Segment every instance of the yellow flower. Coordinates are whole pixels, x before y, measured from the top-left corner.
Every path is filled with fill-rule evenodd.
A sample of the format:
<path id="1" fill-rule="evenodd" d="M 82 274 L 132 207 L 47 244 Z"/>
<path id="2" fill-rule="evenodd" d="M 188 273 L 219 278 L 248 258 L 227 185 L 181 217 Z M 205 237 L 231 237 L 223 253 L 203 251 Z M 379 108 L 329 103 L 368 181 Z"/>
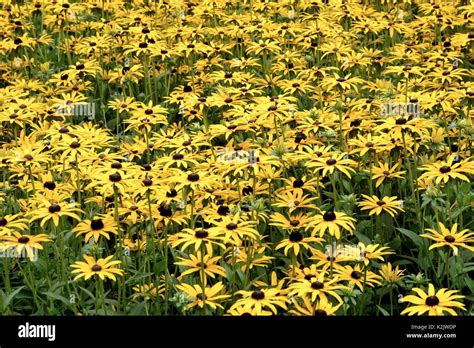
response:
<path id="1" fill-rule="evenodd" d="M 77 279 L 83 278 L 86 280 L 96 276 L 103 280 L 109 278 L 114 281 L 116 280 L 115 275 L 123 276 L 124 271 L 116 267 L 118 265 L 122 262 L 117 260 L 112 260 L 113 255 L 109 256 L 105 258 L 101 258 L 97 260 L 93 257 L 84 254 L 84 258 L 86 262 L 78 261 L 70 266 L 75 269 L 70 273 L 77 274 L 74 280 L 79 280 Z"/>
<path id="2" fill-rule="evenodd" d="M 449 179 L 455 179 L 457 178 L 469 182 L 469 178 L 464 174 L 474 174 L 474 166 L 467 160 L 462 160 L 454 164 L 455 156 L 454 154 L 450 155 L 447 161 L 443 161 L 422 166 L 419 170 L 426 171 L 419 178 L 419 180 L 428 179 L 432 179 L 438 184 L 442 182 L 447 183 Z"/>
<path id="3" fill-rule="evenodd" d="M 32 261 L 37 259 L 37 255 L 35 255 L 35 250 L 42 250 L 43 246 L 39 243 L 43 242 L 47 242 L 51 241 L 46 234 L 32 235 L 25 235 L 20 233 L 16 231 L 12 231 L 12 235 L 3 236 L 0 240 L 0 251 L 13 251 L 15 248 L 14 255 L 18 257 L 22 256 L 23 249 L 25 250 L 29 259 Z"/>
<path id="4" fill-rule="evenodd" d="M 380 199 L 374 195 L 372 197 L 362 194 L 362 195 L 366 200 L 358 203 L 362 210 L 370 210 L 369 216 L 374 215 L 380 215 L 384 211 L 388 213 L 393 217 L 400 211 L 404 211 L 400 206 L 403 202 L 397 199 L 396 201 L 397 197 L 389 197 L 385 196 Z"/>
<path id="5" fill-rule="evenodd" d="M 190 301 L 187 305 L 188 309 L 197 306 L 203 309 L 206 305 L 213 309 L 219 308 L 223 309 L 223 306 L 217 302 L 227 299 L 230 295 L 221 294 L 224 290 L 224 286 L 222 282 L 219 282 L 214 285 L 210 287 L 205 286 L 204 291 L 201 285 L 191 285 L 183 283 L 175 287 L 182 291 L 189 297 Z"/>
<path id="6" fill-rule="evenodd" d="M 299 316 L 324 316 L 335 315 L 335 314 L 342 304 L 343 303 L 339 303 L 334 305 L 326 298 L 322 298 L 316 301 L 316 304 L 313 304 L 308 297 L 303 297 L 294 300 L 293 305 L 295 308 L 290 310 L 289 313 Z"/>
<path id="7" fill-rule="evenodd" d="M 241 290 L 236 293 L 244 297 L 235 302 L 230 309 L 230 311 L 234 310 L 237 308 L 241 307 L 243 311 L 250 313 L 252 315 L 267 315 L 269 312 L 264 310 L 266 309 L 270 310 L 275 316 L 278 312 L 277 306 L 286 310 L 287 306 L 288 298 L 280 294 L 281 290 L 277 288 L 268 288 L 264 289 L 261 289 L 250 291 Z"/>
<path id="8" fill-rule="evenodd" d="M 425 293 L 421 288 L 415 288 L 411 289 L 419 296 L 411 295 L 405 296 L 402 298 L 402 302 L 408 302 L 415 305 L 408 307 L 401 312 L 401 314 L 407 314 L 410 316 L 415 315 L 422 315 L 427 312 L 431 316 L 438 316 L 442 315 L 446 312 L 456 317 L 457 313 L 453 308 L 457 308 L 466 311 L 465 307 L 463 303 L 456 301 L 465 297 L 465 296 L 456 294 L 459 290 L 450 290 L 443 288 L 435 292 L 435 287 L 431 284 L 428 285 L 428 293 Z"/>
<path id="9" fill-rule="evenodd" d="M 376 285 L 381 285 L 380 281 L 381 277 L 370 271 L 366 270 L 362 270 L 360 265 L 356 265 L 353 267 L 349 265 L 344 266 L 336 265 L 335 267 L 335 271 L 341 281 L 348 281 L 349 284 L 355 284 L 362 292 L 364 289 L 364 283 L 366 287 L 367 286 L 372 287 Z"/>
<path id="10" fill-rule="evenodd" d="M 312 235 L 319 234 L 322 238 L 327 230 L 331 236 L 335 236 L 338 241 L 341 237 L 341 230 L 344 229 L 351 233 L 352 233 L 355 228 L 355 224 L 356 219 L 348 216 L 342 212 L 336 212 L 329 210 L 315 216 L 312 222 L 309 223 L 309 227 L 314 227 Z"/>
<path id="11" fill-rule="evenodd" d="M 466 243 L 474 243 L 474 233 L 469 231 L 467 228 L 458 232 L 458 224 L 456 223 L 452 226 L 450 231 L 442 222 L 438 223 L 439 227 L 439 231 L 432 229 L 426 229 L 432 234 L 421 234 L 420 237 L 428 238 L 436 242 L 429 247 L 429 250 L 436 248 L 447 246 L 453 250 L 454 255 L 458 255 L 458 247 L 464 248 L 474 252 L 474 246 L 467 245 Z"/>
<path id="12" fill-rule="evenodd" d="M 189 254 L 189 258 L 184 258 L 180 257 L 178 262 L 175 262 L 176 265 L 185 267 L 186 269 L 182 271 L 178 279 L 182 280 L 185 276 L 199 271 L 201 281 L 204 281 L 204 284 L 207 284 L 207 277 L 214 278 L 218 275 L 227 278 L 225 271 L 225 269 L 217 264 L 221 260 L 221 256 L 217 256 L 213 257 L 212 253 L 210 254 L 202 255 L 200 251 L 197 251 L 196 255 Z"/>
<path id="13" fill-rule="evenodd" d="M 343 153 L 340 154 L 334 154 L 329 157 L 325 157 L 317 158 L 309 162 L 307 165 L 308 168 L 315 168 L 316 171 L 322 170 L 322 176 L 325 176 L 327 174 L 332 174 L 336 170 L 340 171 L 348 177 L 351 178 L 351 173 L 356 171 L 350 166 L 355 166 L 356 162 L 352 160 L 344 158 L 346 155 Z"/>
<path id="14" fill-rule="evenodd" d="M 76 232 L 77 235 L 85 234 L 85 242 L 86 244 L 92 237 L 96 243 L 100 236 L 104 236 L 106 239 L 110 239 L 109 233 L 113 234 L 118 235 L 117 227 L 114 218 L 110 216 L 97 216 L 91 220 L 87 220 L 83 221 L 76 226 L 72 231 Z"/>
<path id="15" fill-rule="evenodd" d="M 394 268 L 390 262 L 387 263 L 382 265 L 380 270 L 379 273 L 386 282 L 391 284 L 396 283 L 401 280 L 405 277 L 403 274 L 404 271 L 399 269 L 399 265 Z"/>

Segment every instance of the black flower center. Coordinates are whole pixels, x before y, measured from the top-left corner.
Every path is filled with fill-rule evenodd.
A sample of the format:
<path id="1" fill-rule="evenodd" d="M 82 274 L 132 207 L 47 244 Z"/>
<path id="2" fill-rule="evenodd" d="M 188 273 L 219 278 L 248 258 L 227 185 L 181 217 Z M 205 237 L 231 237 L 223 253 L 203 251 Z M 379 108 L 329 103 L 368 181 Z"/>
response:
<path id="1" fill-rule="evenodd" d="M 379 200 L 377 203 L 377 205 L 382 206 L 386 204 L 387 203 L 382 200 Z"/>
<path id="2" fill-rule="evenodd" d="M 426 298 L 425 303 L 426 305 L 430 306 L 434 306 L 438 305 L 440 301 L 439 301 L 438 297 L 434 296 L 430 296 Z"/>
<path id="3" fill-rule="evenodd" d="M 229 230 L 233 230 L 237 229 L 238 225 L 235 223 L 232 222 L 228 224 L 227 223 L 226 228 Z"/>
<path id="4" fill-rule="evenodd" d="M 218 207 L 217 212 L 220 216 L 224 216 L 228 214 L 229 214 L 230 210 L 230 208 L 228 206 L 222 205 Z"/>
<path id="5" fill-rule="evenodd" d="M 184 155 L 180 153 L 177 153 L 172 156 L 173 160 L 182 160 L 184 157 Z"/>
<path id="6" fill-rule="evenodd" d="M 323 216 L 324 221 L 331 222 L 329 221 L 334 221 L 336 219 L 336 215 L 333 211 L 329 210 L 330 211 L 325 212 Z"/>
<path id="7" fill-rule="evenodd" d="M 152 185 L 152 183 L 153 183 L 151 179 L 147 178 L 146 178 L 144 179 L 143 179 L 142 183 L 147 187 Z"/>
<path id="8" fill-rule="evenodd" d="M 92 230 L 97 231 L 95 230 L 100 230 L 104 228 L 104 224 L 102 220 L 100 219 L 94 219 L 93 221 L 92 219 L 90 226 Z"/>
<path id="9" fill-rule="evenodd" d="M 33 156 L 29 154 L 27 154 L 23 157 L 28 161 L 32 161 L 33 160 Z"/>
<path id="10" fill-rule="evenodd" d="M 115 162 L 111 164 L 111 168 L 116 169 L 120 169 L 122 168 L 122 164 L 119 162 Z"/>
<path id="11" fill-rule="evenodd" d="M 299 220 L 291 220 L 290 223 L 291 226 L 295 227 L 299 225 L 300 224 Z"/>
<path id="12" fill-rule="evenodd" d="M 277 110 L 277 106 L 273 105 L 269 107 L 268 110 L 269 111 L 276 111 Z"/>
<path id="13" fill-rule="evenodd" d="M 403 125 L 407 123 L 407 120 L 403 118 L 399 118 L 396 120 L 396 124 L 399 125 Z"/>
<path id="14" fill-rule="evenodd" d="M 315 310 L 314 315 L 315 316 L 326 316 L 328 315 L 327 312 L 321 309 L 317 309 L 319 310 Z"/>
<path id="15" fill-rule="evenodd" d="M 163 205 L 158 208 L 159 211 L 161 216 L 166 217 L 171 217 L 173 214 L 171 207 L 168 205 Z"/>
<path id="16" fill-rule="evenodd" d="M 327 166 L 328 165 L 332 165 L 336 164 L 337 161 L 334 159 L 330 159 L 326 161 Z"/>
<path id="17" fill-rule="evenodd" d="M 254 290 L 256 291 L 253 291 L 251 295 L 252 299 L 259 300 L 260 300 L 264 299 L 265 295 L 263 291 L 259 290 Z"/>
<path id="18" fill-rule="evenodd" d="M 451 235 L 446 235 L 448 236 L 445 236 L 444 240 L 449 243 L 453 243 L 455 242 L 455 238 Z"/>
<path id="19" fill-rule="evenodd" d="M 297 179 L 293 182 L 293 188 L 300 188 L 304 186 L 304 184 L 303 180 Z"/>
<path id="20" fill-rule="evenodd" d="M 169 198 L 176 197 L 178 193 L 177 192 L 175 189 L 172 189 L 166 193 L 166 196 Z"/>
<path id="21" fill-rule="evenodd" d="M 187 176 L 188 181 L 195 182 L 197 182 L 200 178 L 198 174 L 196 173 L 192 173 Z"/>
<path id="22" fill-rule="evenodd" d="M 48 181 L 43 184 L 43 187 L 48 189 L 50 190 L 54 190 L 56 187 L 55 183 L 52 181 Z"/>
<path id="23" fill-rule="evenodd" d="M 357 280 L 360 279 L 361 279 L 362 275 L 362 273 L 358 271 L 353 271 L 351 274 L 351 276 L 352 278 Z"/>
<path id="24" fill-rule="evenodd" d="M 109 175 L 109 180 L 112 182 L 120 182 L 122 178 L 121 179 L 121 175 L 117 172 Z"/>
<path id="25" fill-rule="evenodd" d="M 316 281 L 311 284 L 311 288 L 317 290 L 322 289 L 324 288 L 324 284 L 323 283 L 319 281 Z"/>
<path id="26" fill-rule="evenodd" d="M 302 241 L 303 239 L 303 237 L 301 233 L 297 231 L 295 231 L 290 234 L 289 239 L 292 242 L 297 243 Z"/>
<path id="27" fill-rule="evenodd" d="M 1 217 L 0 220 L 0 227 L 6 226 L 6 225 L 8 222 L 5 218 Z"/>
<path id="28" fill-rule="evenodd" d="M 24 244 L 28 243 L 30 239 L 26 236 L 22 236 L 18 238 L 18 242 L 22 244 Z"/>
<path id="29" fill-rule="evenodd" d="M 100 272 L 102 269 L 103 268 L 99 265 L 96 264 L 92 266 L 91 270 L 94 272 Z"/>
<path id="30" fill-rule="evenodd" d="M 70 147 L 74 149 L 78 148 L 80 147 L 80 143 L 76 141 L 74 141 L 70 143 Z"/>
<path id="31" fill-rule="evenodd" d="M 208 233 L 206 230 L 200 229 L 202 230 L 197 230 L 195 233 L 195 237 L 198 238 L 202 239 L 208 237 L 209 234 Z"/>
<path id="32" fill-rule="evenodd" d="M 353 127 L 359 127 L 361 124 L 361 120 L 357 119 L 358 120 L 354 120 L 350 122 L 350 126 Z"/>
<path id="33" fill-rule="evenodd" d="M 61 207 L 60 206 L 56 204 L 52 204 L 48 209 L 48 211 L 52 214 L 60 211 L 61 209 Z"/>
<path id="34" fill-rule="evenodd" d="M 443 174 L 447 173 L 451 171 L 451 167 L 447 166 L 443 166 L 440 168 L 440 172 Z"/>

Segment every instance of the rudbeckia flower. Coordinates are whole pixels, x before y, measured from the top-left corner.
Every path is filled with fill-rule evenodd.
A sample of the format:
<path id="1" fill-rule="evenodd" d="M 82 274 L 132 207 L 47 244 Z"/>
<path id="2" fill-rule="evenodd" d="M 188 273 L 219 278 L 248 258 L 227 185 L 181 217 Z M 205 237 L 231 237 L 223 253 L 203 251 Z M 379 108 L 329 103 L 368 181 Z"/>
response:
<path id="1" fill-rule="evenodd" d="M 425 179 L 429 179 L 433 180 L 438 184 L 442 182 L 447 183 L 451 179 L 458 179 L 469 182 L 469 178 L 465 174 L 474 174 L 474 168 L 472 164 L 469 160 L 464 160 L 454 163 L 455 157 L 454 155 L 450 155 L 447 161 L 442 161 L 422 166 L 420 170 L 425 172 L 418 178 L 421 180 Z"/>
<path id="2" fill-rule="evenodd" d="M 32 235 L 21 234 L 21 232 L 13 231 L 11 235 L 0 237 L 0 249 L 2 252 L 14 249 L 16 250 L 15 255 L 21 256 L 23 251 L 26 251 L 27 257 L 32 261 L 37 261 L 37 255 L 35 255 L 36 250 L 42 250 L 43 246 L 39 243 L 44 242 L 49 242 L 51 241 L 46 234 Z"/>
<path id="3" fill-rule="evenodd" d="M 230 295 L 223 294 L 224 290 L 224 286 L 222 282 L 218 282 L 212 286 L 203 288 L 199 285 L 190 285 L 185 283 L 175 286 L 180 290 L 184 292 L 189 298 L 189 302 L 187 305 L 188 309 L 197 306 L 204 309 L 206 305 L 212 309 L 221 308 L 221 309 L 225 308 L 218 302 L 220 302 L 230 297 Z"/>
<path id="4" fill-rule="evenodd" d="M 456 316 L 457 314 L 454 309 L 466 310 L 464 304 L 457 300 L 462 299 L 466 296 L 456 294 L 459 290 L 450 290 L 443 288 L 436 291 L 433 285 L 429 284 L 427 293 L 423 290 L 419 288 L 411 288 L 418 295 L 409 295 L 402 297 L 401 301 L 413 304 L 402 311 L 401 314 L 408 314 L 409 316 L 416 315 L 422 315 L 426 313 L 431 316 L 438 316 L 442 315 L 446 312 L 451 315 Z"/>
<path id="5" fill-rule="evenodd" d="M 75 269 L 70 273 L 77 274 L 74 279 L 75 281 L 83 277 L 85 281 L 93 277 L 98 277 L 102 280 L 108 278 L 114 281 L 116 280 L 116 275 L 121 276 L 125 272 L 117 267 L 117 265 L 121 264 L 121 261 L 113 260 L 113 255 L 109 256 L 105 258 L 101 258 L 96 260 L 95 258 L 84 254 L 84 258 L 86 262 L 78 261 L 70 266 Z"/>
<path id="6" fill-rule="evenodd" d="M 278 314 L 278 308 L 287 309 L 288 298 L 286 296 L 280 295 L 280 289 L 274 288 L 268 288 L 264 289 L 259 289 L 248 291 L 243 290 L 236 292 L 243 297 L 236 301 L 229 310 L 232 311 L 240 307 L 243 311 L 251 314 L 252 315 L 266 315 L 268 309 L 274 315 Z"/>
<path id="7" fill-rule="evenodd" d="M 443 223 L 438 222 L 439 230 L 433 229 L 426 229 L 431 234 L 422 234 L 419 236 L 430 239 L 436 242 L 429 247 L 429 250 L 445 246 L 450 247 L 453 251 L 454 255 L 458 255 L 458 247 L 464 248 L 474 252 L 474 246 L 466 244 L 469 243 L 474 243 L 474 233 L 469 231 L 468 229 L 464 229 L 458 232 L 458 224 L 456 223 L 452 225 L 451 229 L 447 228 Z"/>
<path id="8" fill-rule="evenodd" d="M 403 212 L 404 211 L 401 207 L 403 201 L 397 200 L 397 197 L 388 197 L 386 196 L 380 199 L 376 196 L 369 196 L 362 194 L 362 196 L 365 200 L 358 203 L 362 210 L 369 210 L 369 216 L 374 215 L 380 215 L 383 211 L 389 213 L 393 217 L 398 214 L 399 211 Z"/>
<path id="9" fill-rule="evenodd" d="M 326 231 L 332 236 L 335 236 L 338 241 L 341 237 L 341 230 L 345 230 L 352 233 L 355 228 L 354 222 L 357 220 L 348 216 L 342 212 L 335 212 L 330 210 L 320 213 L 314 217 L 313 221 L 310 222 L 309 226 L 314 227 L 312 235 L 319 234 L 322 238 Z"/>

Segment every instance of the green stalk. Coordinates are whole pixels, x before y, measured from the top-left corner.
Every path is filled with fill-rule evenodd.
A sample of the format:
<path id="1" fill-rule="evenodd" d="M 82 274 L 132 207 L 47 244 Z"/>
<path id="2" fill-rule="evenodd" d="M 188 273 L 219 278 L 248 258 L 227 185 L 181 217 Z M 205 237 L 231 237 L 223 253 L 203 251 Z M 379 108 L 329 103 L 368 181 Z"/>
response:
<path id="1" fill-rule="evenodd" d="M 201 259 L 200 272 L 202 291 L 202 299 L 203 303 L 202 314 L 205 315 L 206 311 L 206 307 L 205 309 L 206 303 L 206 299 L 205 290 L 206 284 L 205 279 L 204 260 L 205 250 L 204 243 L 201 243 L 200 247 L 201 251 Z"/>

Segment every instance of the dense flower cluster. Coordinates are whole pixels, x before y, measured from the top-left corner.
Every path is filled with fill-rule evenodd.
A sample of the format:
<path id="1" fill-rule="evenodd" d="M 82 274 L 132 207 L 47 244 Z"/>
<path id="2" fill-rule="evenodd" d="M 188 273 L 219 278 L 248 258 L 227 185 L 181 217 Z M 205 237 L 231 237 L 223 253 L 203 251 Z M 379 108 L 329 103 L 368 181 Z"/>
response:
<path id="1" fill-rule="evenodd" d="M 101 314 L 314 315 L 473 314 L 474 269 L 473 118 L 473 6 L 466 1 L 316 0 L 89 1 L 6 1 L 1 2 L 0 19 L 0 239 L 2 296 L 13 295 L 0 314 Z M 14 250 L 17 257 L 5 257 Z"/>

